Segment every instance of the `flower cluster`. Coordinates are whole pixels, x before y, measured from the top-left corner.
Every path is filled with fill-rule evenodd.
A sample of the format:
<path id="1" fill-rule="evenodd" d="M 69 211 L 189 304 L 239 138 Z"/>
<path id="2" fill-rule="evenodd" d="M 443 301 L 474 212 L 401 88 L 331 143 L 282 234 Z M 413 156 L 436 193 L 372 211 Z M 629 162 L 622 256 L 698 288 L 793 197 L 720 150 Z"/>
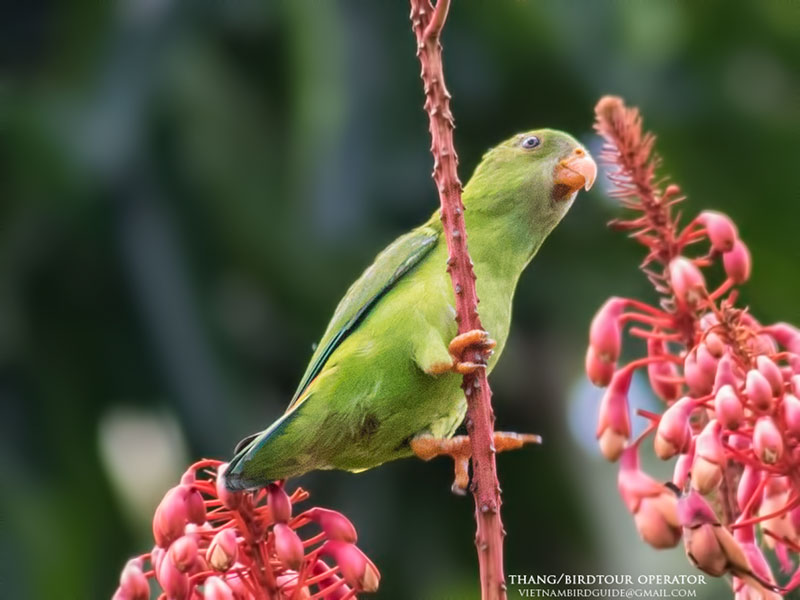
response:
<path id="1" fill-rule="evenodd" d="M 325 600 L 344 600 L 356 597 L 356 593 L 377 591 L 380 576 L 374 564 L 355 546 L 356 532 L 351 522 L 338 512 L 322 508 L 312 508 L 293 517 L 293 505 L 308 498 L 308 493 L 299 488 L 289 497 L 281 483 L 274 483 L 255 492 L 231 492 L 225 488 L 222 478 L 226 464 L 213 460 L 201 460 L 188 469 L 177 486 L 168 491 L 156 510 L 153 522 L 154 547 L 151 552 L 129 561 L 123 571 L 113 600 L 148 600 L 150 596 L 150 579 L 154 579 L 163 591 L 160 600 L 258 600 L 262 599 Z M 313 523 L 320 533 L 302 538 L 299 531 Z"/>
<path id="2" fill-rule="evenodd" d="M 689 561 L 713 576 L 732 575 L 736 598 L 771 598 L 800 585 L 800 570 L 794 557 L 800 550 L 800 330 L 788 324 L 761 325 L 745 308 L 736 306 L 737 286 L 750 278 L 751 256 L 730 217 L 707 210 L 683 226 L 672 208 L 684 199 L 678 186 L 656 179 L 659 158 L 653 154 L 654 135 L 643 133 L 640 114 L 615 97 L 604 97 L 596 106 L 596 131 L 606 140 L 601 159 L 610 166 L 611 192 L 633 216 L 610 223 L 611 228 L 625 232 L 647 249 L 641 267 L 660 297 L 657 306 L 626 298 L 610 298 L 598 311 L 591 324 L 585 370 L 593 383 L 606 389 L 600 407 L 597 437 L 602 454 L 610 461 L 619 461 L 618 488 L 643 540 L 656 548 L 674 547 L 683 538 Z M 628 393 L 635 370 L 645 369 L 651 389 L 665 404 L 661 414 L 638 411 L 650 424 L 636 440 L 632 440 Z M 638 452 L 643 442 L 652 436 L 653 451 L 661 460 L 676 459 L 672 484 L 660 484 L 640 469 Z M 623 332 L 630 337 L 643 339 L 647 355 L 620 366 Z M 792 574 L 780 588 L 763 552 L 773 552 L 784 572 Z M 712 287 L 706 281 L 718 272 L 721 283 Z"/>

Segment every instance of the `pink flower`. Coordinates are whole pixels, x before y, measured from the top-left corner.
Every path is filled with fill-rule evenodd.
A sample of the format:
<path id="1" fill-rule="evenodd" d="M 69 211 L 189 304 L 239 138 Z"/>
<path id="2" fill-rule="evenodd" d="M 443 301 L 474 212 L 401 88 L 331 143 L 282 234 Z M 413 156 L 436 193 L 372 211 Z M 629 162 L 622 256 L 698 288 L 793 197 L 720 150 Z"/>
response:
<path id="1" fill-rule="evenodd" d="M 354 598 L 357 593 L 377 591 L 380 576 L 377 568 L 354 544 L 357 538 L 355 528 L 346 517 L 329 509 L 313 508 L 292 518 L 292 507 L 309 496 L 300 488 L 288 495 L 282 483 L 273 483 L 265 490 L 231 493 L 220 483 L 226 464 L 219 461 L 203 460 L 194 464 L 182 478 L 182 483 L 168 491 L 155 513 L 153 529 L 157 544 L 150 553 L 130 561 L 123 571 L 113 600 L 147 600 L 150 596 L 148 579 L 153 577 L 162 589 L 166 600 L 196 598 L 211 600 L 255 600 L 268 597 L 301 600 L 337 600 Z M 336 563 L 330 567 L 318 558 L 323 555 L 332 557 Z M 322 531 L 315 535 L 305 527 L 315 522 Z M 145 562 L 150 562 L 150 569 L 144 570 Z"/>

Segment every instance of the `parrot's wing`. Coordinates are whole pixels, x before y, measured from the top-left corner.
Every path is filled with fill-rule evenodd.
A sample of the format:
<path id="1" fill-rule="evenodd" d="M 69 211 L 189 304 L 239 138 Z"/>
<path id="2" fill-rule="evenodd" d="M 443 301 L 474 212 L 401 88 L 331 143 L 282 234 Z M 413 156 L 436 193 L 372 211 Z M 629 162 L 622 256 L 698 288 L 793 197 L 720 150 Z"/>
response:
<path id="1" fill-rule="evenodd" d="M 226 485 L 231 489 L 246 489 L 264 484 L 263 477 L 249 472 L 255 468 L 261 451 L 266 443 L 286 426 L 305 399 L 309 397 L 309 385 L 320 375 L 329 357 L 348 335 L 353 332 L 382 297 L 420 262 L 432 250 L 441 234 L 431 227 L 423 226 L 399 238 L 377 256 L 374 262 L 349 289 L 339 304 L 330 323 L 319 344 L 285 414 L 266 430 L 243 439 L 236 447 L 235 455 L 225 472 Z"/>
<path id="2" fill-rule="evenodd" d="M 423 225 L 396 240 L 377 256 L 373 263 L 349 289 L 338 305 L 331 320 L 287 409 L 287 413 L 296 407 L 309 385 L 321 371 L 330 356 L 346 337 L 356 329 L 370 311 L 384 295 L 428 254 L 439 238 L 439 231 Z"/>

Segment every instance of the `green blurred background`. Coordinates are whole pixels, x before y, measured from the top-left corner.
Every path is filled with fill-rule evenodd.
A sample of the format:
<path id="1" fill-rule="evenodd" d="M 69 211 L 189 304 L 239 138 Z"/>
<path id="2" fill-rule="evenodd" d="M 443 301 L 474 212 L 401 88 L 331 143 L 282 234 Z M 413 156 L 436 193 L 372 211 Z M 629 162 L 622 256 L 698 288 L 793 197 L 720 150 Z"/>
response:
<path id="1" fill-rule="evenodd" d="M 4 8 L 0 29 L 0 197 L 0 581 L 2 598 L 108 598 L 125 558 L 152 545 L 149 518 L 162 493 L 194 457 L 228 457 L 238 438 L 267 424 L 282 411 L 340 295 L 383 246 L 436 209 L 426 120 L 406 1 L 124 0 L 113 2 L 31 0 Z M 717 208 L 733 216 L 754 255 L 755 271 L 742 297 L 761 319 L 800 321 L 798 264 L 800 89 L 800 4 L 795 0 L 744 2 L 656 0 L 554 0 L 486 2 L 455 0 L 444 35 L 445 63 L 458 128 L 455 135 L 465 181 L 486 148 L 517 131 L 542 126 L 566 129 L 597 151 L 591 129 L 593 104 L 602 93 L 616 93 L 642 108 L 647 126 L 657 132 L 666 169 L 690 196 L 686 209 Z M 616 468 L 603 462 L 592 444 L 598 392 L 585 383 L 582 364 L 587 325 L 596 307 L 610 294 L 652 295 L 636 268 L 640 249 L 603 225 L 618 212 L 601 185 L 581 197 L 520 282 L 509 346 L 492 378 L 499 427 L 540 432 L 545 445 L 500 457 L 509 573 L 693 573 L 679 550 L 658 553 L 641 544 L 615 489 Z M 383 570 L 382 598 L 472 598 L 476 584 L 471 500 L 451 496 L 449 463 L 405 460 L 363 474 L 321 473 L 301 478 L 316 503 L 342 510 L 356 522 L 363 548 Z M 695 588 L 699 597 L 726 597 L 724 585 Z M 654 402 L 640 385 L 637 404 Z"/>

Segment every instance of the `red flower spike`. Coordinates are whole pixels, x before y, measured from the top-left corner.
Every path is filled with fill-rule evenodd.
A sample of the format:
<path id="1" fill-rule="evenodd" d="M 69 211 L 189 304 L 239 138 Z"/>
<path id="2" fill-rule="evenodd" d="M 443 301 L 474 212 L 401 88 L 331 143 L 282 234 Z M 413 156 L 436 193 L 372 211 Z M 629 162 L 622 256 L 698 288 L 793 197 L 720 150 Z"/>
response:
<path id="1" fill-rule="evenodd" d="M 616 461 L 622 452 L 630 436 L 630 423 L 627 397 L 632 377 L 632 371 L 628 369 L 623 369 L 616 372 L 602 399 L 599 414 L 597 433 L 597 438 L 602 454 L 610 461 Z"/>
<path id="2" fill-rule="evenodd" d="M 738 232 L 736 227 L 729 217 L 721 213 L 714 211 L 702 211 L 698 217 L 697 220 L 705 226 L 712 248 L 716 251 L 722 253 L 732 251 L 735 243 L 738 238 Z"/>
<path id="3" fill-rule="evenodd" d="M 236 534 L 232 529 L 224 529 L 216 534 L 210 543 L 206 552 L 206 559 L 210 567 L 221 572 L 227 571 L 236 561 L 238 556 L 238 546 Z"/>
<path id="4" fill-rule="evenodd" d="M 164 546 L 155 545 L 149 554 L 133 559 L 123 573 L 120 586 L 114 594 L 114 600 L 144 600 L 149 597 L 148 577 L 155 579 L 163 590 L 159 600 L 193 600 L 221 598 L 225 600 L 254 600 L 268 597 L 277 600 L 339 600 L 356 598 L 355 591 L 333 572 L 319 579 L 326 572 L 312 568 L 321 549 L 318 545 L 325 537 L 356 541 L 356 533 L 351 522 L 337 512 L 313 507 L 296 519 L 275 523 L 272 509 L 282 501 L 285 508 L 306 499 L 308 494 L 299 488 L 290 496 L 277 484 L 272 494 L 280 500 L 269 507 L 267 490 L 232 493 L 218 485 L 226 464 L 213 460 L 200 460 L 182 476 L 180 485 L 168 491 L 154 518 L 154 528 Z M 375 591 L 379 580 L 377 568 L 353 545 L 340 554 L 352 577 L 360 577 L 358 591 Z M 321 535 L 309 532 L 305 543 L 296 528 L 302 528 L 310 521 L 316 521 L 324 531 Z M 186 521 L 190 512 L 204 517 L 202 524 Z M 177 526 L 165 533 L 164 524 L 182 523 L 182 530 L 176 538 Z M 188 508 L 199 499 L 203 510 Z M 143 573 L 145 561 L 153 567 Z M 364 567 L 362 572 L 352 570 L 359 565 Z"/>
<path id="5" fill-rule="evenodd" d="M 619 479 L 620 494 L 632 513 L 640 535 L 646 538 L 665 531 L 644 507 L 653 480 L 639 470 L 636 452 L 643 438 L 654 434 L 654 449 L 661 458 L 677 457 L 672 478 L 679 489 L 686 489 L 687 478 L 693 479 L 677 510 L 689 561 L 713 576 L 732 575 L 737 600 L 780 600 L 777 591 L 800 587 L 800 568 L 779 587 L 760 549 L 770 545 L 787 573 L 793 568 L 793 554 L 800 546 L 800 381 L 800 329 L 783 322 L 764 327 L 746 308 L 737 306 L 738 286 L 750 277 L 752 266 L 750 254 L 729 217 L 707 210 L 683 228 L 672 207 L 683 200 L 679 187 L 672 184 L 664 188 L 656 171 L 660 159 L 653 153 L 654 135 L 643 132 L 640 114 L 615 97 L 605 97 L 597 104 L 595 129 L 606 139 L 601 158 L 611 166 L 609 173 L 615 196 L 632 215 L 614 223 L 646 248 L 641 267 L 659 297 L 651 306 L 636 300 L 618 300 L 637 312 L 619 315 L 622 323 L 633 320 L 649 324 L 648 328 L 632 327 L 629 335 L 647 339 L 647 357 L 633 360 L 625 370 L 647 366 L 651 389 L 668 404 L 662 415 L 642 412 L 652 423 L 632 446 L 622 451 Z M 591 351 L 587 356 L 587 370 L 593 378 L 614 385 L 610 374 Z M 707 288 L 703 269 L 716 265 L 723 267 L 726 278 Z M 705 256 L 692 251 L 706 237 L 712 248 Z M 713 492 L 714 507 L 719 507 L 720 518 L 698 492 Z M 675 388 L 688 394 L 676 400 Z M 674 367 L 683 363 L 683 371 L 677 374 Z"/>
<path id="6" fill-rule="evenodd" d="M 662 416 L 656 431 L 654 446 L 656 454 L 661 460 L 666 460 L 683 451 L 688 444 L 690 435 L 689 422 L 689 417 L 694 407 L 694 400 L 689 397 L 683 397 L 667 409 Z"/>
<path id="7" fill-rule="evenodd" d="M 357 535 L 354 525 L 343 515 L 335 511 L 323 508 L 316 507 L 305 512 L 303 516 L 318 524 L 324 532 L 329 540 L 334 540 L 352 543 L 357 542 Z"/>
<path id="8" fill-rule="evenodd" d="M 770 383 L 759 370 L 753 369 L 747 372 L 745 387 L 745 392 L 748 398 L 750 405 L 756 410 L 763 413 L 767 413 L 773 408 L 774 400 Z"/>
<path id="9" fill-rule="evenodd" d="M 270 483 L 267 488 L 268 494 L 268 504 L 272 513 L 273 518 L 276 523 L 287 523 L 291 519 L 292 511 L 292 507 L 290 499 L 286 493 L 281 483 Z"/>
<path id="10" fill-rule="evenodd" d="M 756 422 L 753 434 L 753 450 L 757 458 L 766 465 L 772 465 L 778 462 L 783 455 L 784 445 L 782 437 L 773 419 L 767 415 L 759 418 Z"/>
<path id="11" fill-rule="evenodd" d="M 204 588 L 204 600 L 234 600 L 234 593 L 224 580 L 217 576 L 211 576 L 205 581 Z"/>
<path id="12" fill-rule="evenodd" d="M 284 523 L 276 523 L 273 529 L 276 555 L 283 565 L 287 568 L 295 571 L 299 570 L 302 565 L 304 557 L 304 549 L 302 541 L 294 530 Z"/>
<path id="13" fill-rule="evenodd" d="M 723 254 L 723 263 L 725 271 L 728 276 L 735 284 L 739 284 L 743 283 L 749 279 L 752 265 L 749 251 L 745 244 L 737 239 L 732 250 Z"/>
<path id="14" fill-rule="evenodd" d="M 745 419 L 743 405 L 733 387 L 729 384 L 725 384 L 716 392 L 714 400 L 714 408 L 717 420 L 728 430 L 737 430 Z"/>
<path id="15" fill-rule="evenodd" d="M 380 578 L 380 574 L 371 562 L 355 545 L 338 541 L 327 541 L 320 549 L 321 556 L 330 556 L 335 560 L 345 581 L 352 587 L 369 592 L 377 591 Z"/>
<path id="16" fill-rule="evenodd" d="M 680 256 L 675 258 L 669 263 L 668 270 L 670 284 L 678 302 L 685 306 L 694 307 L 704 298 L 705 292 L 705 280 L 702 274 L 695 264 L 685 257 Z"/>

